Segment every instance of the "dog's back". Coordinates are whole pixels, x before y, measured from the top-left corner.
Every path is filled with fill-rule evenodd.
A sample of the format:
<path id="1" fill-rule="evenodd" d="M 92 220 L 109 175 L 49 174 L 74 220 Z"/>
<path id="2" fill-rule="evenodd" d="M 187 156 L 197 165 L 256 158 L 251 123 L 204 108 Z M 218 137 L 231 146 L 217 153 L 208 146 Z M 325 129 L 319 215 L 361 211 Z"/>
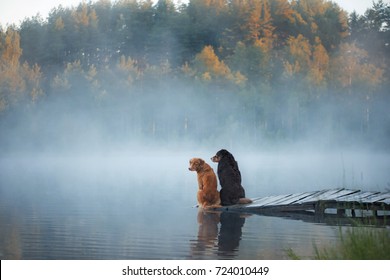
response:
<path id="1" fill-rule="evenodd" d="M 197 198 L 199 205 L 204 208 L 211 207 L 215 207 L 219 206 L 220 202 L 220 197 L 219 193 L 217 189 L 217 179 L 215 174 L 213 170 L 204 160 L 198 158 L 194 158 L 190 160 L 190 166 L 188 170 L 197 172 L 198 185 L 198 189 Z"/>
<path id="2" fill-rule="evenodd" d="M 221 187 L 220 196 L 222 205 L 230 205 L 239 203 L 244 204 L 251 203 L 252 201 L 245 197 L 245 191 L 241 184 L 241 174 L 237 163 L 234 158 L 232 154 L 226 150 L 221 150 L 211 159 L 215 162 L 218 162 L 218 176 Z"/>

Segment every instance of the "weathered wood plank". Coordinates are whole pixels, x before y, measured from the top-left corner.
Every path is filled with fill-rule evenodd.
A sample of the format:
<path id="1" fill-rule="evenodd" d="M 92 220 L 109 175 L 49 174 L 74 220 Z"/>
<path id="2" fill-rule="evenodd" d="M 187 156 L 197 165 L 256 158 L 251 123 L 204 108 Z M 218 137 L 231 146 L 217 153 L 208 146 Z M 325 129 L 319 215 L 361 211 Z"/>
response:
<path id="1" fill-rule="evenodd" d="M 360 193 L 360 190 L 354 190 L 344 189 L 339 192 L 334 194 L 334 195 L 327 198 L 327 200 L 339 200 L 337 199 L 343 200 L 344 197 L 352 195 L 359 193 Z"/>
<path id="2" fill-rule="evenodd" d="M 390 205 L 390 198 L 386 199 L 385 199 L 380 202 L 383 203 L 387 205 Z"/>
<path id="3" fill-rule="evenodd" d="M 321 200 L 333 200 L 337 198 L 338 197 L 350 194 L 350 193 L 357 192 L 356 190 L 335 189 L 334 189 L 332 190 L 326 190 L 319 194 L 312 197 L 309 197 L 304 199 L 299 203 L 313 202 Z"/>
<path id="4" fill-rule="evenodd" d="M 286 199 L 279 201 L 279 205 L 286 205 L 293 204 L 300 201 L 301 200 L 307 198 L 309 196 L 313 195 L 313 192 L 303 192 L 305 193 L 300 193 L 294 194 L 288 197 L 286 197 Z"/>
<path id="5" fill-rule="evenodd" d="M 322 194 L 325 191 L 312 191 L 314 192 L 309 192 L 304 196 L 300 198 L 300 199 L 295 202 L 292 203 L 298 203 L 302 204 L 302 201 L 306 201 L 315 200 L 315 196 L 316 197 Z"/>
<path id="6" fill-rule="evenodd" d="M 286 195 L 270 196 L 260 199 L 253 200 L 253 203 L 243 206 L 244 207 L 249 208 L 258 207 L 262 207 L 272 205 L 287 205 L 298 201 L 307 197 L 316 195 L 319 191 L 314 191 L 312 192 L 308 192 L 293 194 Z"/>
<path id="7" fill-rule="evenodd" d="M 247 207 L 251 206 L 256 207 L 263 205 L 263 202 L 267 201 L 273 197 L 274 196 L 266 196 L 268 197 L 259 198 L 255 200 L 251 200 L 254 201 L 250 204 L 246 205 L 243 206 Z"/>
<path id="8" fill-rule="evenodd" d="M 377 211 L 378 210 L 390 210 L 390 192 L 381 193 L 375 192 L 362 192 L 359 190 L 344 189 L 340 188 L 309 192 L 304 192 L 292 194 L 270 196 L 254 199 L 252 204 L 234 205 L 223 207 L 215 209 L 221 211 L 248 211 L 254 213 L 263 213 L 264 211 L 279 212 L 295 212 L 299 211 L 314 212 L 318 215 L 324 215 L 325 209 L 337 209 L 337 213 L 341 215 L 345 214 L 345 209 L 357 209 Z"/>
<path id="9" fill-rule="evenodd" d="M 380 192 L 360 192 L 356 193 L 353 193 L 347 196 L 340 198 L 336 199 L 337 201 L 354 202 L 360 202 L 364 200 L 365 198 L 379 193 Z"/>
<path id="10" fill-rule="evenodd" d="M 364 200 L 365 203 L 370 203 L 379 202 L 386 199 L 390 198 L 390 192 L 386 193 L 379 193 L 366 198 Z"/>
<path id="11" fill-rule="evenodd" d="M 275 201 L 270 201 L 266 203 L 263 204 L 263 206 L 272 205 L 278 206 L 279 205 L 283 205 L 283 201 L 287 200 L 291 198 L 292 194 L 290 194 L 290 195 L 282 197 L 280 197 L 274 200 Z"/>
<path id="12" fill-rule="evenodd" d="M 267 197 L 262 200 L 259 200 L 250 204 L 249 204 L 244 207 L 261 207 L 268 204 L 272 204 L 279 200 L 291 195 L 278 195 L 276 196 L 271 196 Z"/>
<path id="13" fill-rule="evenodd" d="M 298 202 L 304 204 L 302 203 L 315 202 L 321 200 L 328 200 L 330 196 L 338 193 L 343 189 L 334 189 L 330 190 L 324 190 L 319 192 L 315 195 L 308 197 Z"/>

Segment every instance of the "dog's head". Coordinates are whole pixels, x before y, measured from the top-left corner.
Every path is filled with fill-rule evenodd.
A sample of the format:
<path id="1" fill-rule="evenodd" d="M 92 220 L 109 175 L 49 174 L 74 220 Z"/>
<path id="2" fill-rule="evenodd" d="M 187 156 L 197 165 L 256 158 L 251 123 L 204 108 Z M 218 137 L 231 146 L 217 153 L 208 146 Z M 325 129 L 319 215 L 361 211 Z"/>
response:
<path id="1" fill-rule="evenodd" d="M 230 152 L 226 151 L 228 150 L 223 149 L 221 150 L 219 150 L 216 154 L 216 155 L 211 158 L 212 161 L 218 163 L 222 158 L 227 156 L 231 156 Z"/>
<path id="2" fill-rule="evenodd" d="M 192 158 L 189 162 L 189 168 L 187 168 L 191 171 L 197 171 L 197 172 L 201 170 L 202 170 L 203 166 L 205 162 L 203 159 L 197 158 Z"/>

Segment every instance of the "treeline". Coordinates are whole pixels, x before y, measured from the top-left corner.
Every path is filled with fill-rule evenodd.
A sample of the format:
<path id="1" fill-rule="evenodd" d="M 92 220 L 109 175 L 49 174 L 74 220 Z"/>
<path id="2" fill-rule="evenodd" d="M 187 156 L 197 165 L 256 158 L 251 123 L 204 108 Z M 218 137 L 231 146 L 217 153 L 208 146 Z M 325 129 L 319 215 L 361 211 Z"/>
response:
<path id="1" fill-rule="evenodd" d="M 114 2 L 101 0 L 96 2 L 84 2 L 73 8 L 58 7 L 53 9 L 46 20 L 38 16 L 26 19 L 17 27 L 0 28 L 0 128 L 3 132 L 0 141 L 7 143 L 19 135 L 20 131 L 13 132 L 16 115 L 20 123 L 29 123 L 23 130 L 27 139 L 38 132 L 40 139 L 57 142 L 77 141 L 88 136 L 126 141 L 146 138 L 167 141 L 198 138 L 205 142 L 223 138 L 244 139 L 253 145 L 265 140 L 292 140 L 315 135 L 319 140 L 348 142 L 356 139 L 367 140 L 387 146 L 390 135 L 389 91 L 390 81 L 390 5 L 378 0 L 364 15 L 348 14 L 333 2 L 322 0 L 190 0 L 188 4 L 175 5 L 172 0 L 160 0 L 155 4 L 151 1 L 122 0 Z M 61 136 L 52 139 L 53 129 Z"/>

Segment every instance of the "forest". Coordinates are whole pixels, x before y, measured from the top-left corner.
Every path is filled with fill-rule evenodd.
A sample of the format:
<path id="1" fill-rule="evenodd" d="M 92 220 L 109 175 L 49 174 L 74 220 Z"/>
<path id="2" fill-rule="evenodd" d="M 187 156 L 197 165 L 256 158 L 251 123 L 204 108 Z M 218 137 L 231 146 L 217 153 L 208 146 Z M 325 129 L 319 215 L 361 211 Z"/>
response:
<path id="1" fill-rule="evenodd" d="M 82 2 L 76 7 L 54 7 L 46 19 L 39 16 L 24 19 L 18 26 L 0 26 L 0 151 L 56 149 L 74 145 L 81 148 L 110 145 L 173 145 L 178 148 L 189 143 L 199 145 L 224 145 L 258 147 L 278 143 L 291 143 L 308 140 L 319 146 L 347 146 L 365 144 L 373 148 L 390 149 L 390 5 L 378 0 L 362 15 L 355 13 L 349 14 L 330 0 L 190 0 L 185 5 L 169 0 L 152 1 L 148 0 L 100 0 L 92 2 Z"/>

